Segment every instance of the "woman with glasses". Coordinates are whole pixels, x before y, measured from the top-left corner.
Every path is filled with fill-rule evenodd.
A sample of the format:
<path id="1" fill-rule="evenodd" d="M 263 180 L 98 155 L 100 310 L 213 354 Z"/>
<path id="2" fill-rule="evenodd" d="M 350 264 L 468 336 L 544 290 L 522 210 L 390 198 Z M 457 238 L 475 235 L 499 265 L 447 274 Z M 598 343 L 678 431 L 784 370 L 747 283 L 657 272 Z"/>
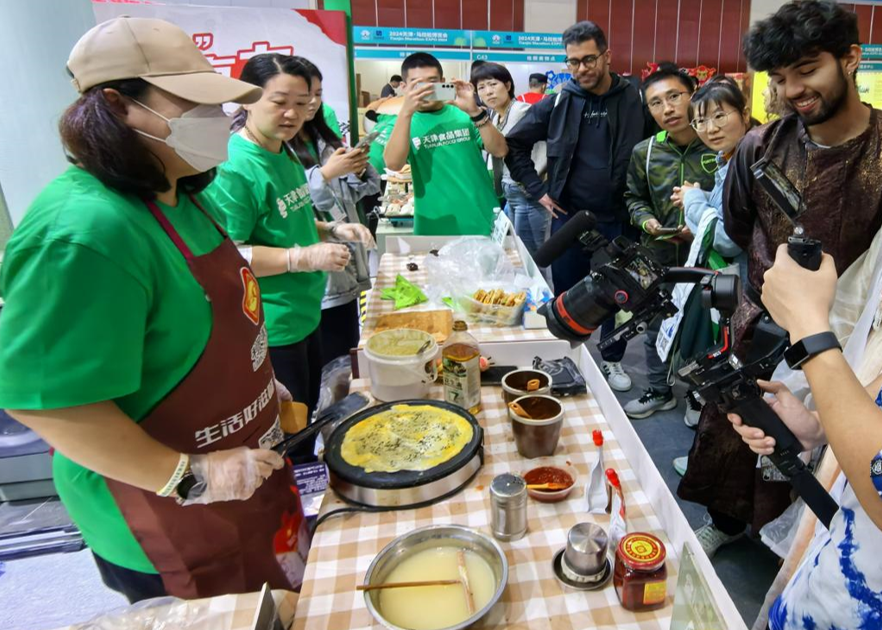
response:
<path id="1" fill-rule="evenodd" d="M 717 152 L 718 169 L 715 174 L 715 185 L 710 192 L 703 191 L 698 184 L 684 182 L 683 186 L 674 188 L 672 199 L 677 206 L 685 210 L 686 225 L 695 235 L 703 220 L 711 212 L 716 219 L 713 242 L 713 249 L 723 256 L 734 257 L 741 253 L 741 249 L 729 238 L 725 231 L 722 220 L 722 204 L 723 190 L 729 161 L 740 141 L 751 127 L 752 123 L 744 94 L 732 79 L 723 76 L 713 78 L 693 95 L 690 108 L 690 124 L 707 147 Z"/>
<path id="2" fill-rule="evenodd" d="M 217 207 L 218 217 L 249 262 L 258 281 L 265 308 L 268 351 L 278 379 L 289 389 L 295 401 L 307 405 L 310 415 L 318 403 L 322 366 L 321 334 L 319 329 L 328 273 L 344 271 L 352 258 L 347 243 L 367 241 L 371 236 L 352 224 L 333 224 L 316 220 L 305 169 L 288 144 L 306 123 L 312 98 L 312 66 L 304 58 L 273 53 L 253 56 L 243 68 L 240 79 L 263 89 L 261 98 L 238 111 L 233 126 L 235 131 L 229 139 L 229 158 L 218 171 L 217 177 L 207 191 Z M 307 440 L 293 453 L 295 461 L 311 459 L 314 440 Z"/>
<path id="3" fill-rule="evenodd" d="M 346 148 L 334 129 L 330 127 L 325 117 L 322 86 L 323 76 L 316 65 L 302 59 L 312 77 L 312 97 L 303 126 L 289 144 L 306 170 L 310 193 L 318 219 L 356 231 L 362 235 L 361 242 L 347 243 L 351 256 L 345 270 L 328 274 L 328 284 L 322 303 L 322 313 L 320 326 L 323 366 L 339 357 L 348 356 L 351 348 L 358 346 L 360 332 L 359 327 L 358 296 L 371 287 L 368 259 L 368 249 L 376 245 L 367 227 L 361 224 L 357 204 L 364 197 L 380 192 L 381 177 L 368 162 L 368 149 Z"/>
<path id="4" fill-rule="evenodd" d="M 510 215 L 515 225 L 515 230 L 532 256 L 548 237 L 551 225 L 551 214 L 525 191 L 522 185 L 515 181 L 503 160 L 487 154 L 487 165 L 492 174 L 497 195 L 506 199 Z M 483 103 L 491 109 L 491 121 L 503 135 L 512 130 L 531 108 L 529 104 L 515 100 L 515 90 L 512 76 L 504 66 L 496 63 L 486 63 L 472 69 L 471 81 Z M 547 167 L 545 142 L 538 142 L 533 146 L 532 159 L 538 173 L 543 177 Z"/>
<path id="5" fill-rule="evenodd" d="M 684 210 L 686 226 L 695 236 L 689 255 L 689 262 L 694 265 L 717 269 L 726 267 L 733 258 L 738 264 L 741 277 L 746 278 L 746 259 L 741 250 L 726 234 L 722 218 L 723 214 L 722 200 L 729 161 L 738 145 L 752 125 L 745 97 L 735 82 L 727 77 L 714 77 L 693 95 L 690 107 L 690 124 L 702 142 L 709 148 L 716 151 L 718 168 L 714 176 L 715 184 L 711 192 L 703 191 L 699 185 L 686 181 L 682 186 L 674 188 L 672 200 L 676 206 Z M 681 302 L 677 305 L 684 311 L 682 320 L 680 336 L 676 338 L 672 352 L 684 358 L 692 355 L 715 341 L 709 313 L 696 300 L 686 301 L 692 293 L 685 286 L 675 291 L 675 302 L 679 293 Z M 682 476 L 687 469 L 688 457 L 683 456 L 673 460 L 674 469 Z M 711 530 L 697 532 L 701 541 L 709 541 Z M 690 425 L 698 419 L 692 413 Z M 678 330 L 674 326 L 671 335 Z"/>

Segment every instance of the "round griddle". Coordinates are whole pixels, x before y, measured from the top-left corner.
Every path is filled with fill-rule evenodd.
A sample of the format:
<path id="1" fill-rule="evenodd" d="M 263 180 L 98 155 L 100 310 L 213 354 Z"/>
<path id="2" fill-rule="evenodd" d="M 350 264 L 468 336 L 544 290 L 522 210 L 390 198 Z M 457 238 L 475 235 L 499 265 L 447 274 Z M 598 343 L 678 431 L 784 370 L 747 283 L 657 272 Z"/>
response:
<path id="1" fill-rule="evenodd" d="M 339 496 L 350 503 L 369 506 L 409 507 L 433 501 L 458 492 L 473 478 L 483 464 L 483 431 L 474 416 L 464 409 L 446 402 L 431 400 L 403 400 L 383 404 L 363 411 L 346 420 L 335 429 L 325 447 L 324 458 L 330 472 L 330 483 Z M 457 455 L 445 462 L 425 471 L 367 472 L 362 468 L 346 463 L 341 454 L 342 443 L 349 430 L 359 423 L 399 405 L 414 406 L 430 406 L 454 413 L 468 421 L 473 427 L 473 437 Z"/>

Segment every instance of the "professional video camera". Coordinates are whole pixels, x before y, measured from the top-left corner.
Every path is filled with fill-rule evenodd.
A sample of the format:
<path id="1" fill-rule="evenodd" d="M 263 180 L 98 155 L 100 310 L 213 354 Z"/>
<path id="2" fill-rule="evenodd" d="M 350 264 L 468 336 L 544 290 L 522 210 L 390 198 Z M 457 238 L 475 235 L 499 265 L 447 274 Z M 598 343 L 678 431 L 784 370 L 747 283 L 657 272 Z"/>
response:
<path id="1" fill-rule="evenodd" d="M 769 376 L 782 359 L 789 346 L 788 334 L 765 314 L 754 332 L 749 355 L 742 360 L 733 354 L 731 318 L 740 301 L 740 283 L 737 276 L 721 274 L 706 269 L 666 267 L 659 264 L 648 249 L 619 236 L 610 243 L 594 230 L 595 221 L 591 213 L 584 211 L 578 213 L 537 252 L 536 263 L 545 267 L 576 241 L 590 254 L 607 257 L 585 279 L 541 308 L 551 333 L 576 345 L 585 342 L 602 323 L 621 310 L 633 315 L 630 320 L 602 339 L 598 345 L 602 349 L 622 338 L 628 339 L 646 331 L 653 318 L 673 316 L 677 310 L 671 299 L 671 284 L 692 283 L 700 285 L 702 306 L 720 311 L 721 344 L 698 357 L 681 369 L 678 374 L 704 402 L 718 405 L 722 411 L 738 413 L 746 424 L 760 428 L 776 441 L 774 453 L 768 458 L 786 477 L 823 524 L 828 527 L 838 507 L 798 456 L 804 448 L 764 400 L 756 379 Z M 788 240 L 788 252 L 802 267 L 818 270 L 821 259 L 821 242 L 805 237 L 798 220 L 804 208 L 800 195 L 778 167 L 764 158 L 751 167 L 755 178 L 794 225 L 794 233 Z"/>

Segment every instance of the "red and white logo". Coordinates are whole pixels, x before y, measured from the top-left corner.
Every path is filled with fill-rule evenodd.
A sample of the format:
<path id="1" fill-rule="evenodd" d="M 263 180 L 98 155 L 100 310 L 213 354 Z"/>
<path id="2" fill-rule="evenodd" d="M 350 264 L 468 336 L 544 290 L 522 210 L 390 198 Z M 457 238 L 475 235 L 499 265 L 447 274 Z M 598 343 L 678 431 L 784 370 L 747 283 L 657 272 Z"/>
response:
<path id="1" fill-rule="evenodd" d="M 250 268 L 242 267 L 240 271 L 244 289 L 243 298 L 242 309 L 244 313 L 253 324 L 258 325 L 260 318 L 260 291 L 258 283 Z"/>

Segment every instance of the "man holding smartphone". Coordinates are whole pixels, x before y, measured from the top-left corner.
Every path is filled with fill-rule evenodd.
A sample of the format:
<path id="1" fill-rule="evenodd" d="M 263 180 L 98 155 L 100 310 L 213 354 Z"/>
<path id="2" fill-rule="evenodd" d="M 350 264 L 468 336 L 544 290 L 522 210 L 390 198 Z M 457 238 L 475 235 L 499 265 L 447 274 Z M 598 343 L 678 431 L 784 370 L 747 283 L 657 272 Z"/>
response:
<path id="1" fill-rule="evenodd" d="M 643 231 L 642 242 L 651 251 L 658 262 L 667 266 L 683 265 L 688 257 L 692 235 L 686 227 L 682 209 L 676 206 L 671 198 L 674 188 L 683 186 L 686 181 L 699 185 L 704 191 L 714 188 L 714 174 L 717 168 L 716 155 L 703 144 L 690 124 L 689 105 L 695 86 L 694 79 L 680 72 L 674 64 L 662 63 L 657 71 L 647 77 L 642 87 L 645 101 L 652 116 L 662 131 L 635 146 L 628 171 L 625 199 L 633 224 Z M 678 406 L 668 381 L 669 364 L 661 360 L 656 349 L 657 338 L 663 317 L 659 316 L 651 323 L 645 339 L 645 346 L 649 386 L 639 398 L 625 405 L 624 410 L 630 418 L 645 418 L 658 411 L 671 410 Z"/>
<path id="2" fill-rule="evenodd" d="M 476 105 L 474 87 L 468 82 L 454 80 L 455 94 L 443 94 L 443 70 L 439 60 L 427 53 L 414 53 L 403 61 L 404 101 L 384 152 L 387 169 L 399 171 L 409 162 L 413 178 L 415 222 L 414 231 L 415 235 L 487 235 L 491 233 L 494 219 L 493 210 L 500 205 L 482 155 L 482 149 L 501 159 L 508 153 L 505 138 L 490 122 L 489 114 Z"/>

